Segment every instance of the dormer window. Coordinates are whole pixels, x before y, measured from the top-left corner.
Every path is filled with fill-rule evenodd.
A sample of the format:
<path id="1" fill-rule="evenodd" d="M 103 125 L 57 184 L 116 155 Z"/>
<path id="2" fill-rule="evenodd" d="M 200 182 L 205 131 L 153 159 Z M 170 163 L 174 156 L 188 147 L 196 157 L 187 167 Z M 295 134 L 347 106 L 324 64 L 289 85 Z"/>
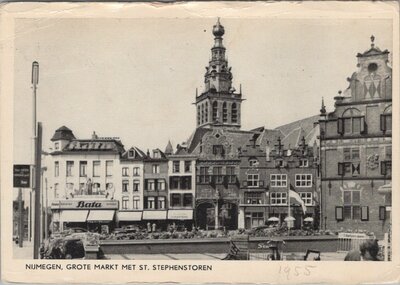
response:
<path id="1" fill-rule="evenodd" d="M 135 156 L 135 151 L 133 150 L 129 150 L 128 155 L 129 158 L 134 158 Z"/>
<path id="2" fill-rule="evenodd" d="M 59 142 L 55 142 L 54 146 L 55 148 L 55 150 L 59 150 L 60 148 L 60 143 Z"/>
<path id="3" fill-rule="evenodd" d="M 161 158 L 161 155 L 159 151 L 154 151 L 153 154 L 153 158 Z"/>
<path id="4" fill-rule="evenodd" d="M 259 161 L 255 158 L 250 158 L 249 161 L 249 166 L 251 167 L 255 167 L 259 165 Z"/>
<path id="5" fill-rule="evenodd" d="M 282 167 L 283 167 L 283 160 L 281 159 L 279 159 L 275 161 L 275 167 L 279 168 Z"/>
<path id="6" fill-rule="evenodd" d="M 306 159 L 301 159 L 299 162 L 299 166 L 302 167 L 308 167 L 308 160 Z"/>

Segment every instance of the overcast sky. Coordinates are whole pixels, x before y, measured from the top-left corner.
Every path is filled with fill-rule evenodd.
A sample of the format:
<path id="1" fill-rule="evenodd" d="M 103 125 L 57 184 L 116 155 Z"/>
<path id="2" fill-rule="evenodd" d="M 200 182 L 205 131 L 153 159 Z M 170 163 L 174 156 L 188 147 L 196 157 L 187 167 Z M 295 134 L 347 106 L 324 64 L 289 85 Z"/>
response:
<path id="1" fill-rule="evenodd" d="M 71 128 L 77 138 L 89 138 L 94 130 L 100 136 L 119 136 L 126 148 L 134 145 L 144 150 L 160 147 L 163 151 L 169 139 L 175 145 L 187 139 L 195 129 L 195 89 L 203 90 L 204 75 L 213 43 L 212 26 L 217 22 L 215 18 L 175 19 L 21 19 L 16 21 L 15 58 L 15 104 L 14 123 L 15 157 L 16 163 L 30 162 L 31 112 L 31 67 L 33 60 L 40 63 L 40 76 L 38 92 L 38 120 L 44 123 L 44 148 L 50 147 L 50 139 L 56 129 L 63 125 Z M 376 37 L 375 44 L 382 49 L 392 50 L 392 22 L 385 20 L 303 20 L 222 18 L 221 22 L 225 29 L 224 42 L 236 89 L 242 84 L 243 97 L 247 100 L 242 103 L 242 129 L 249 129 L 261 126 L 272 128 L 319 113 L 322 95 L 329 111 L 333 110 L 333 97 L 348 86 L 346 80 L 357 68 L 356 54 L 369 49 L 371 33 Z"/>

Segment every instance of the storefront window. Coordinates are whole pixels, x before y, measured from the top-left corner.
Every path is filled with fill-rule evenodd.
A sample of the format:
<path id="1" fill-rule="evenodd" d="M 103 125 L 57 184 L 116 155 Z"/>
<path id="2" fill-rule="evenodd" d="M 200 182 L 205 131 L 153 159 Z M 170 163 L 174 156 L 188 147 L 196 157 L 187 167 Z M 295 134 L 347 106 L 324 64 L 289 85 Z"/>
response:
<path id="1" fill-rule="evenodd" d="M 262 212 L 253 212 L 255 213 L 251 213 L 252 223 L 252 227 L 256 227 L 261 226 L 264 224 L 264 213 Z"/>
<path id="2" fill-rule="evenodd" d="M 257 193 L 250 192 L 246 192 L 245 194 L 244 192 L 245 198 L 245 203 L 248 204 L 262 204 L 262 194 L 264 193 L 256 192 Z"/>

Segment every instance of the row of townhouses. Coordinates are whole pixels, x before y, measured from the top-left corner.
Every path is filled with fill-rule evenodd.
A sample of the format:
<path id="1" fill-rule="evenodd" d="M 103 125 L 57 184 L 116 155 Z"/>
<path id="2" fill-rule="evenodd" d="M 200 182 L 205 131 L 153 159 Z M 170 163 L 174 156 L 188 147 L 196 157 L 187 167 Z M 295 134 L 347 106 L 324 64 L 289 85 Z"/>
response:
<path id="1" fill-rule="evenodd" d="M 321 114 L 273 129 L 259 128 L 248 130 L 241 130 L 241 115 L 242 93 L 232 87 L 232 72 L 225 54 L 226 50 L 223 44 L 224 27 L 219 22 L 213 27 L 214 43 L 204 79 L 204 91 L 195 96 L 197 127 L 187 141 L 173 148 L 170 142 L 164 150 L 144 151 L 134 146 L 126 148 L 118 138 L 102 138 L 93 133 L 91 139 L 79 139 L 74 136 L 73 131 L 64 126 L 56 130 L 52 139 L 51 161 L 48 166 L 49 188 L 49 198 L 51 206 L 51 229 L 55 231 L 76 226 L 97 230 L 101 227 L 110 229 L 126 225 L 153 225 L 165 229 L 171 223 L 189 228 L 194 226 L 206 229 L 222 228 L 231 229 L 244 228 L 248 229 L 265 224 L 269 220 L 283 221 L 293 218 L 293 227 L 300 228 L 307 217 L 317 227 L 334 230 L 353 228 L 375 231 L 376 235 L 385 232 L 390 224 L 391 202 L 391 147 L 392 73 L 388 63 L 388 50 L 382 51 L 374 45 L 374 38 L 369 49 L 358 56 L 358 70 L 348 79 L 349 87 L 335 98 L 335 110 L 328 114 L 322 101 Z"/>

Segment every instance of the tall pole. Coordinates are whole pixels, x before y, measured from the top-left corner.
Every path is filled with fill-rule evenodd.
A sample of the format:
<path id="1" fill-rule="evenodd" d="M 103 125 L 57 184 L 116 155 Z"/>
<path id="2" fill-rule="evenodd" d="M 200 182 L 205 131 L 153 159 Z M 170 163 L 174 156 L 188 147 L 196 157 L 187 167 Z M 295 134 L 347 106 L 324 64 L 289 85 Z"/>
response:
<path id="1" fill-rule="evenodd" d="M 291 208 L 290 210 L 290 178 L 288 178 L 288 183 L 287 187 L 288 193 L 287 191 L 288 195 L 287 193 L 288 201 L 288 215 L 287 219 L 288 219 L 287 223 L 288 227 L 288 236 L 290 233 L 290 229 L 291 223 L 290 216 L 291 218 L 290 212 Z"/>
<path id="2" fill-rule="evenodd" d="M 24 233 L 23 234 L 24 228 L 24 218 L 22 196 L 22 190 L 23 189 L 19 188 L 18 193 L 18 212 L 19 216 L 18 229 L 18 243 L 19 247 L 23 247 L 23 243 Z"/>
<path id="3" fill-rule="evenodd" d="M 38 148 L 41 149 L 41 137 L 40 140 L 40 144 L 37 138 L 37 132 L 36 128 L 37 116 L 37 87 L 39 80 L 39 64 L 35 60 L 32 64 L 32 75 L 31 80 L 33 92 L 33 96 L 32 107 L 33 110 L 32 115 L 32 130 L 33 148 L 32 152 L 35 176 L 34 177 L 35 181 L 33 189 L 35 202 L 34 205 L 34 226 L 33 230 L 34 236 L 34 240 L 33 253 L 34 259 L 38 259 L 38 245 L 40 238 L 40 189 L 41 167 L 41 163 L 40 150 L 38 153 Z M 32 206 L 30 210 L 32 213 Z M 41 129 L 41 123 L 40 126 Z M 32 221 L 29 222 L 32 223 Z"/>
<path id="4" fill-rule="evenodd" d="M 45 188 L 46 192 L 45 203 L 45 239 L 49 238 L 48 237 L 48 189 L 47 178 L 45 178 Z"/>
<path id="5" fill-rule="evenodd" d="M 35 174 L 35 208 L 34 215 L 35 213 L 34 224 L 34 247 L 33 245 L 34 251 L 34 259 L 39 259 L 39 249 L 41 237 L 41 231 L 40 233 L 41 225 L 41 213 L 40 204 L 41 194 L 40 196 L 41 188 L 41 160 L 42 138 L 42 125 L 40 121 L 38 124 L 38 131 L 36 143 L 36 158 L 35 165 L 36 169 Z"/>

